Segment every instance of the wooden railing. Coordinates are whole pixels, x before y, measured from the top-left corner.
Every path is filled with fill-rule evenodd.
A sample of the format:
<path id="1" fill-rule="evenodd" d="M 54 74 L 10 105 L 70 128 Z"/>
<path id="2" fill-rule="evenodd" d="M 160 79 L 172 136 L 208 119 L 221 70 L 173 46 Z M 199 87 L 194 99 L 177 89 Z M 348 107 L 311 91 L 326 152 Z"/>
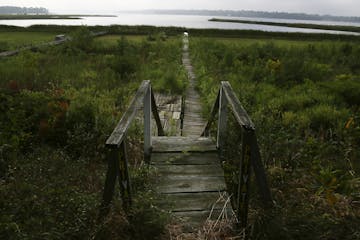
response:
<path id="1" fill-rule="evenodd" d="M 143 81 L 130 105 L 113 131 L 111 135 L 106 141 L 106 145 L 109 149 L 107 156 L 108 164 L 108 168 L 105 183 L 101 208 L 100 217 L 106 216 L 109 211 L 110 204 L 114 194 L 116 180 L 118 179 L 120 187 L 120 192 L 124 209 L 128 210 L 132 202 L 131 183 L 129 175 L 127 154 L 126 147 L 126 139 L 128 130 L 135 117 L 139 110 L 143 108 L 144 116 L 144 158 L 147 163 L 149 163 L 152 149 L 151 138 L 151 111 L 157 126 L 159 136 L 164 136 L 164 132 L 162 127 L 150 82 L 149 80 Z"/>
<path id="2" fill-rule="evenodd" d="M 255 126 L 245 110 L 236 96 L 228 81 L 222 81 L 220 89 L 209 119 L 203 131 L 202 136 L 209 136 L 211 126 L 215 121 L 216 114 L 218 115 L 217 138 L 217 147 L 219 151 L 221 159 L 226 161 L 224 154 L 228 114 L 228 105 L 229 105 L 238 125 L 240 126 L 242 136 L 241 139 L 241 156 L 239 166 L 239 171 L 237 192 L 237 196 L 235 196 L 235 209 L 240 226 L 245 228 L 247 225 L 249 198 L 249 191 L 251 175 L 251 165 L 255 173 L 256 181 L 264 204 L 267 208 L 272 205 L 272 199 L 265 172 L 261 159 L 255 131 Z"/>

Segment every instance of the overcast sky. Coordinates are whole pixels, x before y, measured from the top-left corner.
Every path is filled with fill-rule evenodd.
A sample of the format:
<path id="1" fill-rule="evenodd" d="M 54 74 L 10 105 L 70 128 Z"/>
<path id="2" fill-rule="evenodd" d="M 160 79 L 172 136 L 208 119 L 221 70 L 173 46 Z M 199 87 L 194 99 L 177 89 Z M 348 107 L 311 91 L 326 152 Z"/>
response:
<path id="1" fill-rule="evenodd" d="M 0 0 L 0 6 L 9 5 L 15 6 L 38 7 L 43 7 L 47 8 L 53 13 L 116 13 L 116 11 L 127 10 L 154 9 L 213 9 L 236 10 L 250 10 L 273 11 L 300 12 L 309 13 L 326 14 L 352 16 L 360 16 L 360 0 Z"/>

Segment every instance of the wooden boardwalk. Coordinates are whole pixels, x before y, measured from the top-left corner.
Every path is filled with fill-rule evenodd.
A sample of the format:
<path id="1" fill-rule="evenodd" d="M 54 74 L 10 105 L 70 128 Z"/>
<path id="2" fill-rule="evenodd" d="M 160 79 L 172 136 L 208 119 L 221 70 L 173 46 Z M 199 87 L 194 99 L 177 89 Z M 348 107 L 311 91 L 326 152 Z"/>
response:
<path id="1" fill-rule="evenodd" d="M 108 160 L 108 169 L 105 182 L 100 214 L 102 219 L 108 214 L 114 193 L 115 182 L 118 178 L 123 207 L 127 212 L 133 204 L 126 143 L 127 133 L 139 110 L 143 111 L 144 137 L 144 158 L 145 162 L 152 165 L 158 173 L 154 188 L 162 197 L 155 203 L 161 208 L 181 220 L 182 225 L 188 226 L 182 231 L 197 232 L 207 219 L 217 219 L 216 223 L 221 219 L 234 219 L 229 197 L 226 193 L 226 185 L 219 155 L 225 150 L 225 145 L 228 109 L 231 110 L 239 127 L 233 130 L 241 131 L 242 137 L 240 142 L 241 152 L 239 159 L 237 194 L 233 196 L 231 201 L 236 213 L 236 219 L 243 229 L 247 228 L 249 200 L 249 190 L 252 168 L 256 178 L 256 182 L 265 208 L 272 207 L 272 199 L 261 158 L 254 125 L 228 82 L 222 82 L 208 121 L 204 121 L 201 114 L 202 110 L 199 96 L 195 89 L 196 80 L 189 57 L 189 49 L 188 40 L 185 34 L 182 60 L 189 77 L 189 83 L 185 98 L 185 105 L 180 107 L 179 99 L 160 95 L 155 97 L 149 80 L 143 81 L 126 111 L 105 144 L 109 149 L 107 156 Z M 216 121 L 216 115 L 218 122 L 217 126 L 216 145 L 212 138 L 200 136 L 209 136 L 208 131 Z M 180 134 L 175 130 L 173 134 L 164 132 L 163 125 L 169 130 L 170 124 L 166 125 L 170 120 L 177 130 L 180 123 Z M 151 115 L 156 126 L 157 133 L 151 127 Z M 179 115 L 184 116 L 179 122 Z M 227 161 L 222 154 L 222 161 Z M 156 101 L 160 101 L 160 105 L 156 105 Z M 166 134 L 177 136 L 164 136 Z M 183 100 L 180 105 L 184 105 Z"/>
<path id="2" fill-rule="evenodd" d="M 159 174 L 156 189 L 163 197 L 159 204 L 160 207 L 170 212 L 188 226 L 187 230 L 194 231 L 199 226 L 203 224 L 208 217 L 217 219 L 222 214 L 227 214 L 229 209 L 225 203 L 227 199 L 224 193 L 226 188 L 224 180 L 224 174 L 218 156 L 216 145 L 210 138 L 204 138 L 200 136 L 206 122 L 201 115 L 202 110 L 199 95 L 195 89 L 195 83 L 196 79 L 189 59 L 188 40 L 184 39 L 183 57 L 182 61 L 188 73 L 189 84 L 185 96 L 185 101 L 182 131 L 182 136 L 172 137 L 153 137 L 151 161 L 152 166 L 156 168 Z"/>
<path id="3" fill-rule="evenodd" d="M 158 203 L 161 208 L 172 213 L 172 215 L 179 218 L 180 222 L 186 225 L 189 231 L 193 231 L 204 223 L 208 217 L 217 219 L 222 214 L 228 214 L 229 206 L 225 205 L 227 198 L 222 197 L 226 188 L 224 180 L 224 174 L 218 158 L 216 146 L 212 140 L 208 138 L 192 137 L 155 137 L 153 140 L 153 150 L 151 160 L 152 166 L 156 168 L 158 172 L 158 180 L 156 184 L 156 190 L 163 196 L 161 202 Z"/>
<path id="4" fill-rule="evenodd" d="M 196 84 L 196 79 L 190 59 L 188 41 L 187 37 L 184 37 L 184 43 L 182 61 L 185 68 L 187 70 L 189 82 L 188 87 L 185 94 L 185 104 L 184 111 L 183 126 L 182 135 L 192 137 L 199 137 L 201 134 L 204 127 L 206 123 L 202 116 L 202 109 L 199 95 L 195 88 Z"/>

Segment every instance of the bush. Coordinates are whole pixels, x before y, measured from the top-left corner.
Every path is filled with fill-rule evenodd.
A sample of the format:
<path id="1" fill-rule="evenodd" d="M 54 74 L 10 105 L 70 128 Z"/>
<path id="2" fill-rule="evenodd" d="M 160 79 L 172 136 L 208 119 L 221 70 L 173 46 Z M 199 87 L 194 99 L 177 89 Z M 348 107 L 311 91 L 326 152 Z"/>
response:
<path id="1" fill-rule="evenodd" d="M 336 76 L 336 78 L 334 81 L 330 81 L 323 84 L 324 87 L 328 89 L 331 93 L 336 95 L 342 99 L 350 106 L 359 106 L 360 104 L 360 79 L 354 76 L 350 75 L 338 75 L 340 76 Z"/>

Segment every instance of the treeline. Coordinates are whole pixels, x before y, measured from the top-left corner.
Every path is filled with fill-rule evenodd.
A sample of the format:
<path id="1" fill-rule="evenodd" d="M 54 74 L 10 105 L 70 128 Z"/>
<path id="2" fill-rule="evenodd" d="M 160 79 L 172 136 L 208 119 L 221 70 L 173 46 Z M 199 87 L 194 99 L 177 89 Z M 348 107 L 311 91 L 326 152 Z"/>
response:
<path id="1" fill-rule="evenodd" d="M 298 13 L 278 12 L 251 11 L 245 10 L 236 11 L 232 10 L 149 10 L 148 12 L 159 14 L 169 14 L 190 15 L 194 15 L 217 16 L 225 16 L 238 17 L 261 18 L 266 18 L 287 19 L 306 20 L 329 21 L 335 21 L 356 22 L 360 22 L 360 17 L 344 16 L 323 15 L 313 14 Z"/>
<path id="2" fill-rule="evenodd" d="M 6 6 L 0 6 L 0 14 L 49 14 L 49 13 L 48 9 L 40 7 L 28 7 L 30 8 L 24 7 Z"/>

